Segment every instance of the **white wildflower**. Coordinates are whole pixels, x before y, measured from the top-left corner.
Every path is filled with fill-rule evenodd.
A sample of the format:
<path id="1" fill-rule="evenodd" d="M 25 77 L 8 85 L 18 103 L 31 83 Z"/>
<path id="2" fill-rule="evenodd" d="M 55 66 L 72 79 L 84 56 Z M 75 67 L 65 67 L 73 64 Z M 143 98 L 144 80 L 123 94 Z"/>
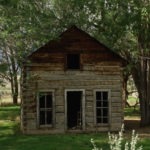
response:
<path id="1" fill-rule="evenodd" d="M 122 150 L 123 147 L 124 147 L 124 150 L 143 150 L 143 147 L 141 146 L 137 148 L 137 143 L 139 139 L 138 136 L 139 135 L 135 133 L 135 130 L 132 131 L 131 142 L 126 142 L 124 146 L 123 145 L 123 140 L 124 140 L 123 136 L 124 126 L 123 124 L 121 130 L 118 134 L 119 135 L 108 133 L 108 142 L 110 149 L 111 150 Z M 97 147 L 93 139 L 91 139 L 91 143 L 92 143 L 94 149 L 91 150 L 103 150 L 98 148 Z"/>

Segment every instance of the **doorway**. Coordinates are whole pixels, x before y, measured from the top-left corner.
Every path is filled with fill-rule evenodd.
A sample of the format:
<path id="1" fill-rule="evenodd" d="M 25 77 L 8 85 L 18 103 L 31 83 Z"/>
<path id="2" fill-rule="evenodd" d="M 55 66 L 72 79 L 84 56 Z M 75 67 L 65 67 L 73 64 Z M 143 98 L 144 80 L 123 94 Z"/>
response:
<path id="1" fill-rule="evenodd" d="M 83 126 L 83 103 L 82 98 L 83 100 L 82 96 L 83 98 L 83 91 L 67 91 L 66 96 L 67 112 L 66 116 L 67 114 L 67 129 L 74 130 L 80 129 L 81 130 Z"/>

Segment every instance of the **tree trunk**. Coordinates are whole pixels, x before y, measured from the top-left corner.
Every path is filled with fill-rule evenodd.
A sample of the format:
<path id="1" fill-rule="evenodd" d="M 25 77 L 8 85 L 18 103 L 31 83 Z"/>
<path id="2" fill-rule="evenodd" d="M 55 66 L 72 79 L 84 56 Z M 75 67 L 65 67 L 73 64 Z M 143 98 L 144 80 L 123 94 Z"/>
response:
<path id="1" fill-rule="evenodd" d="M 8 81 L 10 82 L 11 86 L 11 92 L 13 100 L 13 104 L 17 104 L 18 102 L 18 83 L 17 74 L 18 70 L 17 66 L 18 66 L 17 62 L 16 57 L 13 50 L 10 48 L 8 47 L 10 46 L 6 46 L 3 50 L 8 67 L 9 80 Z"/>
<path id="2" fill-rule="evenodd" d="M 17 75 L 15 75 L 14 78 L 14 85 L 13 89 L 14 87 L 13 100 L 13 104 L 17 104 L 18 102 L 18 84 Z"/>
<path id="3" fill-rule="evenodd" d="M 13 102 L 13 104 L 17 104 L 18 102 L 18 83 L 17 76 L 16 75 L 12 76 L 14 75 L 11 76 L 11 82 L 10 80 L 11 86 L 11 90 Z"/>
<path id="4" fill-rule="evenodd" d="M 132 74 L 135 82 L 135 84 L 138 90 L 139 96 L 140 105 L 141 119 L 141 126 L 146 126 L 150 125 L 150 60 L 142 58 L 141 57 L 140 64 L 137 65 L 134 69 Z"/>
<path id="5" fill-rule="evenodd" d="M 149 79 L 150 81 L 149 68 L 150 70 L 149 65 L 149 60 L 145 59 L 142 60 L 143 64 L 143 70 L 141 67 L 142 73 L 142 78 L 141 83 L 142 81 L 141 86 L 142 84 L 140 95 L 141 103 L 140 101 L 141 107 L 141 125 L 144 126 L 150 125 L 150 93 L 149 95 L 150 91 L 150 84 Z M 141 66 L 142 68 L 142 65 Z"/>
<path id="6" fill-rule="evenodd" d="M 123 99 L 124 107 L 128 106 L 129 108 L 129 103 L 127 102 L 128 96 L 127 83 L 129 78 L 129 74 L 124 74 L 123 79 L 124 80 L 123 83 Z"/>

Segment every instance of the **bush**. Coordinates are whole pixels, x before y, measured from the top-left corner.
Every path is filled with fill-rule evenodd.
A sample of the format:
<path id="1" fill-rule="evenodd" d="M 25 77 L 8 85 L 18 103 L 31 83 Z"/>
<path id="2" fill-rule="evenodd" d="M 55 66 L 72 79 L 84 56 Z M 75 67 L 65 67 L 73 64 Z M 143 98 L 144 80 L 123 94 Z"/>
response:
<path id="1" fill-rule="evenodd" d="M 131 141 L 130 142 L 126 141 L 124 145 L 124 142 L 122 141 L 125 141 L 123 136 L 124 126 L 125 125 L 123 125 L 120 132 L 117 134 L 119 135 L 108 133 L 108 142 L 110 149 L 111 150 L 140 150 L 144 149 L 141 147 L 143 146 L 137 147 L 137 143 L 139 139 L 138 136 L 139 135 L 135 133 L 135 130 L 132 131 Z M 98 148 L 96 145 L 94 140 L 92 139 L 91 138 L 91 142 L 93 146 L 93 149 L 91 150 L 102 150 L 102 148 Z"/>

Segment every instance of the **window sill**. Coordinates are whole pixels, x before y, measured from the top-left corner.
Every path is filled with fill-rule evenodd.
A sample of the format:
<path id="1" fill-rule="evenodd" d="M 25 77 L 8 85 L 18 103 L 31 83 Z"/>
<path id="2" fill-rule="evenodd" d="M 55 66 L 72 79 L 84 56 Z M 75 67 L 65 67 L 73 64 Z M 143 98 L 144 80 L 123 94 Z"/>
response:
<path id="1" fill-rule="evenodd" d="M 98 123 L 94 126 L 101 127 L 108 127 L 110 125 L 108 123 L 104 124 L 105 123 Z"/>
<path id="2" fill-rule="evenodd" d="M 40 128 L 50 128 L 54 127 L 50 124 L 51 125 L 39 125 Z"/>
<path id="3" fill-rule="evenodd" d="M 80 69 L 65 69 L 66 72 L 71 72 L 78 71 L 82 71 L 81 67 Z"/>

